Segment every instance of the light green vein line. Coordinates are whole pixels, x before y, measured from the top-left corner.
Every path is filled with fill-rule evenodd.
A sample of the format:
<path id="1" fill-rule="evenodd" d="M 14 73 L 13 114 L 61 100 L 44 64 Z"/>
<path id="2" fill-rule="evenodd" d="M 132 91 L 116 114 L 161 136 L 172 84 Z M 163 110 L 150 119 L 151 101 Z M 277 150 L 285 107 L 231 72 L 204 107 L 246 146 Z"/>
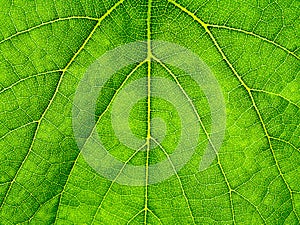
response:
<path id="1" fill-rule="evenodd" d="M 187 14 L 189 15 L 202 26 L 206 29 L 207 29 L 208 24 L 205 23 L 197 17 L 196 17 L 194 13 L 191 12 L 187 9 L 179 4 L 173 0 L 166 0 L 170 3 L 171 3 Z"/>
<path id="2" fill-rule="evenodd" d="M 31 221 L 34 217 L 39 211 L 42 207 L 43 206 L 45 205 L 57 197 L 59 197 L 61 193 L 59 193 L 55 195 L 50 198 L 41 204 L 39 204 L 39 206 L 37 210 L 35 212 L 30 218 L 25 221 L 17 223 L 18 224 L 23 224 L 27 222 L 30 223 Z"/>
<path id="3" fill-rule="evenodd" d="M 280 138 L 270 136 L 271 139 L 279 141 L 285 143 L 289 145 L 299 152 L 300 152 L 300 148 L 298 148 L 293 144 L 290 142 Z"/>
<path id="4" fill-rule="evenodd" d="M 233 194 L 234 193 L 243 199 L 255 208 L 255 209 L 263 221 L 265 225 L 266 224 L 267 224 L 266 220 L 265 219 L 262 215 L 257 206 L 255 205 L 249 200 L 237 191 L 235 190 L 233 190 Z"/>
<path id="5" fill-rule="evenodd" d="M 145 209 L 143 209 L 138 212 L 131 218 L 130 219 L 127 223 L 127 224 L 131 224 L 129 223 L 132 222 L 138 215 L 142 213 Z"/>
<path id="6" fill-rule="evenodd" d="M 231 211 L 234 224 L 235 224 L 235 220 L 233 204 L 232 197 L 232 189 L 230 184 L 228 180 L 225 172 L 220 162 L 220 158 L 218 153 L 216 149 L 215 148 L 214 144 L 213 144 L 207 131 L 195 106 L 190 98 L 181 85 L 177 78 L 169 68 L 157 58 L 158 57 L 153 56 L 153 59 L 159 63 L 171 76 L 174 80 L 184 95 L 187 99 L 191 106 L 203 130 L 204 131 L 209 143 L 213 149 L 215 153 L 217 158 L 217 162 L 223 176 L 228 189 L 228 192 L 231 205 Z"/>
<path id="7" fill-rule="evenodd" d="M 37 25 L 22 31 L 20 31 L 0 41 L 0 45 L 1 44 L 15 37 L 20 35 L 31 31 L 46 25 L 52 24 L 61 21 L 63 21 L 75 19 L 86 19 L 90 20 L 99 21 L 99 19 L 85 16 L 72 16 L 70 17 L 59 18 L 54 20 L 53 20 L 41 23 L 42 24 Z"/>
<path id="8" fill-rule="evenodd" d="M 222 25 L 208 24 L 207 23 L 207 27 L 219 28 L 220 29 L 225 29 L 239 32 L 256 37 L 262 40 L 272 44 L 287 52 L 287 53 L 291 55 L 297 59 L 300 60 L 300 57 L 293 52 L 288 49 L 285 47 L 275 42 L 264 37 L 249 31 L 244 30 L 239 28 L 235 28 Z"/>
<path id="9" fill-rule="evenodd" d="M 147 71 L 147 136 L 146 140 L 147 146 L 146 152 L 145 179 L 145 195 L 144 210 L 145 210 L 144 217 L 144 224 L 146 225 L 147 224 L 147 220 L 148 204 L 148 186 L 149 180 L 148 182 L 149 176 L 149 164 L 150 148 L 151 128 L 151 59 L 152 55 L 151 44 L 151 16 L 152 0 L 148 0 L 147 13 L 147 66 L 148 64 Z"/>
<path id="10" fill-rule="evenodd" d="M 190 203 L 188 199 L 184 189 L 183 186 L 183 185 L 180 178 L 172 161 L 168 154 L 162 145 L 157 141 L 155 140 L 157 139 L 151 138 L 160 148 L 163 151 L 172 167 L 175 174 L 179 182 L 182 193 L 184 197 L 186 203 L 188 207 L 189 212 L 193 222 L 193 224 L 197 224 L 195 223 L 195 219 L 192 212 Z"/>
<path id="11" fill-rule="evenodd" d="M 9 181 L 7 182 L 1 183 L 0 186 L 1 186 L 11 183 Z M 6 174 L 7 174 L 7 173 L 6 172 Z"/>
<path id="12" fill-rule="evenodd" d="M 29 149 L 25 157 L 17 171 L 5 195 L 1 204 L 0 208 L 1 210 L 3 206 L 15 181 L 20 171 L 28 157 L 30 153 L 31 152 L 37 136 L 38 131 L 40 127 L 41 122 L 46 114 L 46 113 L 52 104 L 56 95 L 57 94 L 61 84 L 64 76 L 66 72 L 72 63 L 79 54 L 84 48 L 87 43 L 91 38 L 94 33 L 104 19 L 119 5 L 125 0 L 122 0 L 117 3 L 110 9 L 100 18 L 95 26 L 89 35 L 83 43 L 79 49 L 74 55 L 66 66 L 63 70 L 54 93 L 46 108 L 38 121 L 38 124 L 36 129 Z"/>
<path id="13" fill-rule="evenodd" d="M 29 125 L 36 123 L 38 123 L 38 121 L 32 121 L 28 123 L 14 129 L 9 131 L 10 132 L 5 133 L 1 138 L 0 136 L 0 140 L 4 139 L 4 138 L 15 131 L 23 128 Z"/>
<path id="14" fill-rule="evenodd" d="M 259 92 L 271 95 L 274 95 L 279 97 L 282 98 L 287 101 L 291 104 L 295 106 L 299 109 L 300 109 L 300 106 L 295 103 L 287 98 L 279 94 L 271 92 L 265 90 L 255 89 L 251 88 L 250 90 L 253 92 Z"/>
<path id="15" fill-rule="evenodd" d="M 97 125 L 101 119 L 109 109 L 117 95 L 122 88 L 134 72 L 147 61 L 145 60 L 144 60 L 135 67 L 128 75 L 124 80 L 118 89 L 117 89 L 112 98 L 105 109 L 98 118 L 90 134 L 87 138 L 83 146 L 84 147 L 88 140 L 91 138 L 92 134 L 96 128 L 97 126 Z M 65 191 L 65 187 L 66 187 L 69 180 L 77 162 L 81 153 L 82 152 L 79 152 L 73 164 L 69 174 L 66 181 L 65 185 L 63 187 L 62 194 L 60 198 L 62 198 L 63 192 Z M 57 215 L 58 217 L 58 213 L 57 211 Z M 99 203 L 102 204 L 102 203 L 103 202 Z M 100 209 L 100 206 L 99 207 Z"/>
<path id="16" fill-rule="evenodd" d="M 278 171 L 280 176 L 284 182 L 290 194 L 290 198 L 292 206 L 292 209 L 295 214 L 298 221 L 299 223 L 300 221 L 300 220 L 296 212 L 294 203 L 292 191 L 289 185 L 286 181 L 282 173 L 272 145 L 270 136 L 268 132 L 262 117 L 254 99 L 251 90 L 245 83 L 241 77 L 237 72 L 233 66 L 229 61 L 221 48 L 215 38 L 212 34 L 208 28 L 207 24 L 205 23 L 201 20 L 194 14 L 182 6 L 172 0 L 167 0 L 170 2 L 180 9 L 185 12 L 201 24 L 209 36 L 222 57 L 225 61 L 241 84 L 246 90 L 251 100 L 253 106 L 262 126 L 264 132 L 267 138 L 269 146 L 270 146 L 271 153 L 276 165 L 276 167 Z"/>
<path id="17" fill-rule="evenodd" d="M 150 209 L 147 210 L 158 220 L 160 224 L 162 224 L 161 219 Z"/>
<path id="18" fill-rule="evenodd" d="M 64 70 L 52 70 L 54 71 L 49 71 L 45 72 L 32 75 L 29 76 L 25 78 L 21 79 L 7 87 L 3 88 L 0 92 L 0 94 L 1 94 L 6 91 L 12 88 L 18 84 L 27 80 L 31 78 L 37 77 L 43 75 L 54 73 L 58 72 L 62 72 Z"/>
<path id="19" fill-rule="evenodd" d="M 124 163 L 122 167 L 119 172 L 115 178 L 111 183 L 109 187 L 101 201 L 95 213 L 91 222 L 92 225 L 95 221 L 97 215 L 102 206 L 103 203 L 108 195 L 108 194 L 111 189 L 113 185 L 116 181 L 126 166 L 133 157 L 142 149 L 148 144 L 146 143 L 143 145 L 132 154 Z"/>
<path id="20" fill-rule="evenodd" d="M 148 126 L 147 133 L 147 137 L 146 141 L 147 145 L 146 153 L 145 178 L 145 199 L 144 208 L 145 212 L 144 217 L 144 224 L 147 224 L 147 219 L 148 201 L 148 191 L 149 167 L 149 163 L 150 147 L 151 129 L 151 124 L 150 126 L 151 120 L 150 116 L 151 111 L 150 102 L 150 98 L 151 94 L 150 89 L 150 82 L 151 76 L 150 78 L 151 68 L 151 62 L 152 61 L 148 60 L 148 92 L 147 97 L 148 101 L 147 106 L 148 104 L 148 116 L 147 120 Z"/>
<path id="21" fill-rule="evenodd" d="M 300 220 L 297 214 L 296 213 L 295 206 L 294 204 L 292 191 L 289 185 L 285 179 L 282 172 L 280 167 L 276 156 L 272 145 L 270 136 L 267 129 L 260 112 L 257 106 L 253 96 L 251 90 L 244 82 L 227 58 L 216 40 L 210 31 L 206 33 L 208 33 L 215 45 L 218 50 L 227 64 L 231 69 L 235 75 L 240 81 L 242 85 L 246 90 L 251 100 L 253 106 L 262 126 L 264 132 L 267 138 L 270 147 L 271 153 L 275 162 L 276 166 L 277 169 L 289 192 L 290 194 L 292 209 L 295 214 L 297 218 L 298 222 L 300 222 Z"/>

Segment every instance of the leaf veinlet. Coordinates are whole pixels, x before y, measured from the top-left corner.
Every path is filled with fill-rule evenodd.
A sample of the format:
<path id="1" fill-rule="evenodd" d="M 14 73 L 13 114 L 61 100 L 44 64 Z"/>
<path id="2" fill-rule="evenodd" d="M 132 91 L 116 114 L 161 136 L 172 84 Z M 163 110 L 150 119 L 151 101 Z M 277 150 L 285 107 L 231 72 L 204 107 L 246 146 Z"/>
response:
<path id="1" fill-rule="evenodd" d="M 22 163 L 16 173 L 15 176 L 12 181 L 1 205 L 0 208 L 1 209 L 11 188 L 17 177 L 20 170 L 27 159 L 31 151 L 38 132 L 41 122 L 45 116 L 55 97 L 58 91 L 64 75 L 68 69 L 75 59 L 83 49 L 89 40 L 92 36 L 95 31 L 99 26 L 103 19 L 105 19 L 110 13 L 113 10 L 123 1 L 121 1 L 117 4 L 105 14 L 100 18 L 95 26 L 92 31 L 83 43 L 81 47 L 79 49 L 71 59 L 66 66 L 61 72 L 62 72 L 57 86 L 55 91 L 48 105 L 44 111 L 41 117 L 37 123 L 38 124 L 32 140 L 32 142 L 27 154 L 26 155 L 22 162 Z"/>
<path id="2" fill-rule="evenodd" d="M 64 6 L 59 2 L 42 5 L 38 2 L 22 5 L 18 2 L 5 2 L 1 8 L 0 47 L 0 134 L 1 153 L 0 160 L 0 224 L 86 223 L 91 224 L 172 224 L 239 224 L 243 222 L 262 224 L 299 224 L 299 200 L 300 193 L 298 189 L 300 117 L 299 112 L 299 44 L 296 23 L 300 4 L 293 1 L 245 4 L 241 7 L 240 2 L 191 2 L 168 0 L 162 1 L 150 0 L 140 3 L 128 0 L 100 1 L 96 4 L 87 2 L 67 2 Z M 73 100 L 78 85 L 95 59 L 107 69 L 110 78 L 102 83 L 98 83 L 102 88 L 93 110 L 88 109 L 92 116 L 74 126 L 74 115 L 84 107 Z M 209 65 L 219 84 L 205 80 L 199 82 L 185 63 L 191 61 L 194 55 L 184 54 L 179 50 L 192 52 Z M 111 69 L 122 60 L 122 48 L 128 52 L 129 63 L 110 74 Z M 222 90 L 227 109 L 215 107 L 218 97 L 210 94 Z M 120 50 L 107 68 L 105 60 L 116 49 Z M 226 135 L 217 129 L 216 120 L 227 126 Z M 88 126 L 82 137 L 71 129 Z M 223 120 L 217 113 L 223 111 L 227 118 Z M 98 155 L 88 150 L 100 148 Z M 93 123 L 87 124 L 93 115 Z M 197 77 L 208 75 L 204 72 Z M 218 84 L 222 89 L 214 89 Z M 242 12 L 244 19 L 239 18 Z"/>
<path id="3" fill-rule="evenodd" d="M 226 63 L 232 71 L 235 76 L 241 84 L 245 89 L 248 94 L 254 109 L 261 124 L 264 133 L 267 139 L 271 152 L 273 158 L 280 177 L 283 181 L 290 195 L 292 210 L 296 217 L 298 222 L 300 222 L 300 219 L 295 209 L 295 205 L 293 199 L 293 191 L 285 179 L 280 167 L 271 142 L 272 137 L 270 136 L 261 114 L 254 99 L 252 92 L 256 91 L 255 89 L 251 88 L 247 85 L 227 58 L 224 52 L 221 48 L 219 44 L 209 29 L 209 27 L 226 28 L 228 30 L 228 27 L 206 24 L 194 14 L 184 7 L 172 0 L 167 0 L 171 3 L 190 16 L 194 19 L 203 27 L 210 38 Z M 279 47 L 290 54 L 294 57 L 300 59 L 295 53 L 290 51 L 284 47 L 281 46 L 276 43 L 253 33 L 237 29 L 229 28 L 230 29 L 243 32 L 244 33 L 252 35 L 270 43 L 274 44 L 274 45 Z M 238 192 L 232 189 L 227 180 L 227 184 L 229 188 L 230 196 L 230 200 L 232 205 L 232 209 L 233 221 L 235 225 L 233 205 L 232 197 L 231 196 L 231 192 Z M 266 222 L 265 217 L 264 219 L 259 211 L 258 212 L 265 224 Z M 256 210 L 258 210 L 256 206 Z M 225 178 L 225 172 L 224 175 Z"/>
<path id="4" fill-rule="evenodd" d="M 225 121 L 225 109 L 223 96 L 217 81 L 205 63 L 195 54 L 183 47 L 168 42 L 148 40 L 144 42 L 134 42 L 119 47 L 104 54 L 89 67 L 79 85 L 74 99 L 73 116 L 73 128 L 78 145 L 89 165 L 102 175 L 112 181 L 109 190 L 115 182 L 131 186 L 145 186 L 144 207 L 133 217 L 129 221 L 134 220 L 140 213 L 144 211 L 144 223 L 147 223 L 147 212 L 155 213 L 149 208 L 148 199 L 148 186 L 162 181 L 175 174 L 180 186 L 180 191 L 183 197 L 190 216 L 190 220 L 195 223 L 193 212 L 183 184 L 177 172 L 190 160 L 197 145 L 198 141 L 200 122 L 209 142 L 208 147 L 202 160 L 207 163 L 201 164 L 200 169 L 204 170 L 211 164 L 218 149 L 221 145 L 224 137 Z M 112 126 L 115 134 L 121 142 L 131 148 L 140 150 L 143 146 L 147 146 L 145 166 L 127 165 L 130 159 L 123 163 L 116 159 L 109 153 L 95 130 L 98 121 L 94 125 L 93 120 L 94 101 L 96 101 L 97 95 L 114 73 L 127 65 L 139 62 L 138 67 L 147 61 L 146 91 L 147 107 L 147 132 L 145 144 L 132 136 L 126 120 L 129 114 L 128 110 L 134 106 L 135 102 L 143 97 L 143 87 L 139 84 L 143 79 L 135 80 L 123 87 L 130 75 L 127 77 L 115 93 L 112 99 L 106 108 L 107 110 L 113 100 L 111 116 Z M 180 139 L 175 151 L 169 156 L 164 147 L 156 140 L 156 136 L 152 136 L 152 130 L 156 128 L 151 126 L 151 96 L 159 96 L 173 104 L 178 112 L 182 121 L 182 129 Z M 204 92 L 212 109 L 212 133 L 208 134 L 193 103 L 176 78 L 163 63 L 177 66 L 190 75 Z M 150 151 L 150 145 L 151 141 L 159 146 L 167 159 L 153 165 L 149 165 Z M 162 65 L 170 74 L 172 79 L 160 78 L 151 78 L 151 59 Z M 107 191 L 96 212 L 100 211 L 103 201 L 107 195 Z M 149 14 L 150 15 L 151 4 L 149 4 Z M 127 103 L 123 106 L 122 100 Z M 175 80 L 174 84 L 171 80 Z M 131 74 L 137 69 L 134 69 Z"/>
<path id="5" fill-rule="evenodd" d="M 15 182 L 22 167 L 27 160 L 31 152 L 34 145 L 34 143 L 40 127 L 40 125 L 57 94 L 65 74 L 71 65 L 86 45 L 91 38 L 94 33 L 100 25 L 103 20 L 114 10 L 125 0 L 122 0 L 118 2 L 111 8 L 101 17 L 98 19 L 96 24 L 91 32 L 77 51 L 71 59 L 67 64 L 64 69 L 61 70 L 61 74 L 57 86 L 51 99 L 43 113 L 38 121 L 36 121 L 37 125 L 30 147 L 26 155 L 18 169 L 13 179 L 10 183 L 8 190 L 7 190 L 4 198 L 0 206 L 0 210 L 1 210 L 9 194 L 12 187 Z M 26 31 L 18 33 L 0 42 L 1 43 L 12 38 L 17 35 L 18 35 L 31 30 L 26 30 Z M 77 158 L 76 158 L 68 177 L 69 178 L 76 163 L 76 162 L 79 157 L 79 153 L 77 157 Z M 59 194 L 59 200 L 60 198 L 58 205 L 60 205 L 62 195 L 64 191 L 64 186 L 62 190 Z M 33 218 L 34 214 L 28 219 L 29 222 Z M 66 185 L 68 181 L 68 179 L 67 178 L 65 185 Z M 58 206 L 57 214 L 58 215 L 59 208 Z M 55 21 L 52 22 L 61 21 L 59 20 L 55 20 Z M 35 30 L 36 27 L 31 28 Z M 54 224 L 55 222 L 56 224 L 57 215 Z M 53 23 L 49 22 L 48 24 Z"/>

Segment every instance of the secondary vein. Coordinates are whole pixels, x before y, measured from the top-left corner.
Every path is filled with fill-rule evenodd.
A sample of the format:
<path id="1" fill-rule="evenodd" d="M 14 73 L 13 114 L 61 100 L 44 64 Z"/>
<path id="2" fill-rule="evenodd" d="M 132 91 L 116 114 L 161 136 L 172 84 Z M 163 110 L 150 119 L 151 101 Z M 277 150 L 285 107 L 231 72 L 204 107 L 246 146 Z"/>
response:
<path id="1" fill-rule="evenodd" d="M 100 18 L 99 18 L 97 23 L 95 26 L 78 50 L 71 59 L 62 71 L 62 73 L 60 77 L 57 85 L 53 95 L 48 104 L 46 108 L 37 122 L 38 123 L 35 131 L 33 137 L 31 144 L 28 151 L 16 173 L 10 184 L 8 189 L 6 193 L 0 206 L 0 210 L 1 210 L 10 192 L 12 187 L 15 182 L 18 175 L 21 169 L 28 158 L 35 142 L 41 123 L 45 116 L 48 110 L 52 104 L 57 94 L 62 82 L 64 76 L 66 72 L 75 59 L 80 53 L 84 48 L 96 30 L 100 25 L 103 20 L 117 7 L 125 0 L 121 0 L 118 2 L 111 8 Z"/>
<path id="2" fill-rule="evenodd" d="M 0 41 L 0 45 L 1 44 L 7 41 L 12 39 L 13 38 L 22 34 L 27 33 L 31 31 L 46 25 L 48 25 L 61 21 L 65 21 L 73 19 L 86 19 L 91 20 L 98 21 L 99 19 L 86 16 L 71 16 L 69 17 L 65 17 L 52 20 L 46 22 L 42 22 L 42 23 L 32 27 L 25 30 L 19 31 L 12 35 Z"/>
<path id="3" fill-rule="evenodd" d="M 212 34 L 208 27 L 208 24 L 205 23 L 200 19 L 193 13 L 188 10 L 184 7 L 172 0 L 168 0 L 169 2 L 173 4 L 180 9 L 185 12 L 202 25 L 206 32 L 209 36 L 217 49 L 226 63 L 232 71 L 233 73 L 247 92 L 250 98 L 252 104 L 258 117 L 268 142 L 271 152 L 271 154 L 274 160 L 275 164 L 280 176 L 282 179 L 289 192 L 292 207 L 292 211 L 293 211 L 299 223 L 300 219 L 296 212 L 294 203 L 293 198 L 293 192 L 289 185 L 285 179 L 282 172 L 277 159 L 271 142 L 271 138 L 269 134 L 265 124 L 252 94 L 252 89 L 249 87 L 247 85 L 240 76 L 235 69 L 228 59 L 215 38 Z M 234 212 L 233 214 L 233 220 L 234 218 Z M 235 219 L 234 222 L 235 224 Z"/>
<path id="4" fill-rule="evenodd" d="M 211 27 L 215 28 L 224 29 L 230 30 L 243 33 L 249 35 L 256 37 L 262 40 L 272 44 L 280 48 L 297 59 L 300 60 L 300 57 L 290 50 L 274 41 L 270 40 L 267 38 L 250 31 L 244 30 L 240 28 L 229 27 L 224 25 L 208 24 L 207 23 L 207 27 Z"/>

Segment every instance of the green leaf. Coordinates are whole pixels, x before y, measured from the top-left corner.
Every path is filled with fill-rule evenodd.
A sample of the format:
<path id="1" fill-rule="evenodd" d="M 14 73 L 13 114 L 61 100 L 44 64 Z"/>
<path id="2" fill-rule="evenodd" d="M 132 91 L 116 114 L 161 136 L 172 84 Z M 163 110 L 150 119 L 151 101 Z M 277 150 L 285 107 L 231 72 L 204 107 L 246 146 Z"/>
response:
<path id="1" fill-rule="evenodd" d="M 300 44 L 300 2 L 291 0 L 279 1 L 242 1 L 154 0 L 143 1 L 131 0 L 42 1 L 0 0 L 0 199 L 0 224 L 300 224 L 300 218 Z M 130 43 L 141 43 L 126 51 L 131 58 L 137 57 L 139 49 L 146 58 L 123 66 L 106 80 L 97 96 L 92 116 L 96 135 L 111 157 L 127 166 L 110 168 L 103 159 L 96 155 L 86 156 L 77 135 L 81 133 L 74 126 L 80 108 L 76 101 L 77 94 L 90 68 L 119 47 L 126 46 Z M 219 95 L 215 85 L 199 85 L 198 79 L 206 79 L 204 70 L 198 74 L 189 74 L 183 67 L 195 61 L 169 46 L 187 50 L 199 58 L 217 81 Z M 216 118 L 222 118 L 222 103 L 227 120 L 219 148 L 214 141 Z M 161 162 L 167 162 L 169 174 L 165 175 L 166 170 L 151 171 Z M 129 181 L 130 174 L 126 168 L 145 168 Z M 173 157 L 182 140 L 186 148 L 181 148 L 182 160 Z M 145 96 L 140 99 L 126 97 L 126 93 L 140 94 L 143 88 Z M 199 169 L 200 163 L 212 156 L 212 162 Z M 156 90 L 158 94 L 165 93 L 170 99 L 151 95 Z M 103 72 L 108 74 L 120 62 L 112 65 Z M 218 110 L 212 109 L 213 101 L 220 102 Z M 145 80 L 144 85 L 129 86 L 140 80 Z M 129 111 L 125 107 L 131 100 L 135 103 Z M 135 140 L 142 140 L 143 145 L 137 148 Z M 191 122 L 194 127 L 185 126 L 184 119 Z M 208 96 L 209 91 L 215 91 L 215 99 Z M 133 184 L 135 179 L 146 182 Z M 195 149 L 187 146 L 195 142 Z M 185 163 L 185 154 L 191 155 Z M 84 121 L 81 127 L 86 133 Z M 104 172 L 98 168 L 107 166 Z M 108 62 L 114 62 L 120 55 Z M 103 79 L 104 75 L 93 78 Z"/>

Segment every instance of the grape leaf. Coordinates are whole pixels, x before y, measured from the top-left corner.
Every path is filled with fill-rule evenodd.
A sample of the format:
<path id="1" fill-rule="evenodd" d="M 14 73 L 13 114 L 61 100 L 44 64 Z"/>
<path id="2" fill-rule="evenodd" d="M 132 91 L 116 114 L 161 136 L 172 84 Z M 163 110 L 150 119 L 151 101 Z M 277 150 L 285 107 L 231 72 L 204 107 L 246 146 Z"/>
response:
<path id="1" fill-rule="evenodd" d="M 0 146 L 0 224 L 300 224 L 300 115 L 299 111 L 300 103 L 300 2 L 289 0 L 284 1 L 246 0 L 242 1 L 152 0 L 144 1 L 130 0 L 99 0 L 51 1 L 0 0 Z M 125 66 L 108 79 L 97 99 L 95 110 L 96 131 L 111 155 L 120 161 L 133 167 L 145 166 L 145 185 L 124 185 L 116 179 L 109 179 L 94 168 L 83 154 L 74 134 L 74 102 L 76 91 L 89 67 L 102 56 L 117 47 L 136 42 L 145 43 L 147 51 L 145 61 Z M 163 41 L 181 46 L 197 55 L 207 66 L 219 84 L 224 100 L 226 116 L 226 127 L 223 140 L 212 163 L 203 170 L 199 170 L 199 163 L 204 156 L 206 147 L 210 145 L 210 136 L 213 132 L 213 118 L 206 92 L 187 74 L 179 68 L 154 58 L 156 48 L 151 45 L 152 41 Z M 187 162 L 178 169 L 171 157 L 180 141 L 184 127 L 177 108 L 169 101 L 150 95 L 152 88 L 151 80 L 166 78 L 179 89 L 174 101 L 181 101 L 178 96 L 186 97 L 186 103 L 182 102 L 182 108 L 189 104 L 195 114 L 199 135 L 195 151 Z M 125 139 L 129 144 L 136 138 L 145 141 L 145 145 L 135 151 L 118 139 L 117 130 L 123 131 L 121 124 L 113 125 L 113 102 L 119 102 L 119 116 L 125 107 L 121 106 L 122 99 L 117 96 L 139 78 L 145 78 L 146 97 L 136 102 L 129 112 L 128 123 L 133 138 Z M 175 173 L 158 183 L 149 183 L 149 168 L 164 160 L 168 161 Z M 126 173 L 120 167 L 117 174 Z M 162 132 L 162 138 L 154 138 Z M 158 126 L 157 134 L 154 128 Z"/>

